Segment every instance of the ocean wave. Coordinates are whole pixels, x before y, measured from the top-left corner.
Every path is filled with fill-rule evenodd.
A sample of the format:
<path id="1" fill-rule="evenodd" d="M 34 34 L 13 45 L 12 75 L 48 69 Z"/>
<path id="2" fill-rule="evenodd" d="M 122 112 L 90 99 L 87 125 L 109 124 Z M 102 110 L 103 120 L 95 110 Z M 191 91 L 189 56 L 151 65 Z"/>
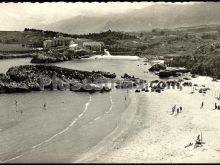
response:
<path id="1" fill-rule="evenodd" d="M 110 96 L 110 103 L 111 103 L 110 107 L 108 111 L 105 112 L 108 113 L 112 110 L 113 106 L 113 102 L 111 94 Z"/>

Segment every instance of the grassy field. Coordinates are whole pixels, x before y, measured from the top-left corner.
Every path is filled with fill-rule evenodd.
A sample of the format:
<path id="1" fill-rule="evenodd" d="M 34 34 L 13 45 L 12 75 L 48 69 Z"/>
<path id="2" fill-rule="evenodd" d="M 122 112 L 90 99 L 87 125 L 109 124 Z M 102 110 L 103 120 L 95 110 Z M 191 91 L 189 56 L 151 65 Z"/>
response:
<path id="1" fill-rule="evenodd" d="M 8 52 L 15 51 L 28 51 L 33 49 L 31 48 L 30 48 L 22 46 L 22 44 L 4 44 L 0 43 L 0 52 L 3 51 L 10 51 Z"/>

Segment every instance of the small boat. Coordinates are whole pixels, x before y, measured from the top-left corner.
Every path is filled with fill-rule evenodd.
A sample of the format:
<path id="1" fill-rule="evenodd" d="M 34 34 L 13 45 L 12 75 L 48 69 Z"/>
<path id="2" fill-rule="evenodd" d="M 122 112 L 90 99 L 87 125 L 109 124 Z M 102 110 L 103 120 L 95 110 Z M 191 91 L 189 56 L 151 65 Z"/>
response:
<path id="1" fill-rule="evenodd" d="M 159 76 L 159 71 L 154 71 L 154 74 Z"/>
<path id="2" fill-rule="evenodd" d="M 160 89 L 156 89 L 155 92 L 160 93 L 161 93 L 161 90 Z"/>
<path id="3" fill-rule="evenodd" d="M 192 74 L 192 78 L 197 78 L 198 76 L 196 74 Z"/>
<path id="4" fill-rule="evenodd" d="M 90 90 L 89 93 L 91 93 L 91 94 L 96 92 L 94 91 L 96 90 Z"/>
<path id="5" fill-rule="evenodd" d="M 191 77 L 183 77 L 184 80 L 191 80 Z"/>
<path id="6" fill-rule="evenodd" d="M 111 91 L 111 88 L 104 86 L 101 91 L 102 92 L 107 92 Z"/>
<path id="7" fill-rule="evenodd" d="M 138 93 L 141 91 L 137 89 L 136 88 L 135 92 Z"/>

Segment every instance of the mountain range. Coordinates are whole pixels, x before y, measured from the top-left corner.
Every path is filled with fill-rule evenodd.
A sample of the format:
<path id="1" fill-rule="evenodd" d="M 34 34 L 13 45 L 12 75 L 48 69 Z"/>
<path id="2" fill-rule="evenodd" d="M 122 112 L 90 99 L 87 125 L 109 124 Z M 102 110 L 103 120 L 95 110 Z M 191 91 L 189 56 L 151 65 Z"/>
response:
<path id="1" fill-rule="evenodd" d="M 62 20 L 51 24 L 45 25 L 43 27 L 44 30 L 49 30 L 58 31 L 71 34 L 84 34 L 96 32 L 102 32 L 107 30 L 122 31 L 146 31 L 151 30 L 155 28 L 170 29 L 174 28 L 192 26 L 207 25 L 216 24 L 220 24 L 220 3 L 216 2 L 200 2 L 202 3 L 186 4 L 154 4 L 150 6 L 141 9 L 137 9 L 123 13 L 117 14 L 113 13 L 105 15 L 92 15 L 89 13 L 71 18 Z"/>

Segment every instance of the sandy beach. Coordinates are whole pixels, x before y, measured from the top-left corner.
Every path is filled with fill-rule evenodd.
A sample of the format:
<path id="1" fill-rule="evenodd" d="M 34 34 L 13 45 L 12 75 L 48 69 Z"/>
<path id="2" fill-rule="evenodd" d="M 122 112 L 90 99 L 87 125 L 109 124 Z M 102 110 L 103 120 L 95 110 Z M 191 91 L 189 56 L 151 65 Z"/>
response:
<path id="1" fill-rule="evenodd" d="M 152 92 L 146 93 L 144 92 L 138 93 L 138 109 L 135 117 L 129 130 L 119 138 L 111 143 L 108 148 L 105 148 L 106 152 L 103 150 L 97 154 L 81 162 L 92 162 L 99 163 L 103 162 L 108 163 L 151 163 L 155 162 L 164 163 L 203 163 L 207 162 L 214 163 L 220 162 L 220 146 L 219 142 L 220 138 L 220 130 L 219 126 L 220 122 L 220 110 L 214 110 L 214 105 L 216 101 L 220 106 L 220 101 L 214 98 L 217 91 L 219 93 L 219 82 L 212 82 L 210 78 L 204 77 L 200 77 L 192 80 L 194 84 L 210 86 L 213 88 L 205 94 L 200 93 L 196 90 L 194 94 L 190 94 L 192 87 L 184 87 L 182 91 L 175 89 L 168 89 L 161 93 L 156 93 Z M 194 148 L 197 136 L 202 132 L 202 136 L 205 143 L 202 147 Z M 183 107 L 183 111 L 176 116 L 176 113 L 172 115 L 172 108 L 175 104 Z M 204 101 L 204 107 L 200 110 L 201 102 Z M 194 145 L 185 148 L 190 142 Z"/>

